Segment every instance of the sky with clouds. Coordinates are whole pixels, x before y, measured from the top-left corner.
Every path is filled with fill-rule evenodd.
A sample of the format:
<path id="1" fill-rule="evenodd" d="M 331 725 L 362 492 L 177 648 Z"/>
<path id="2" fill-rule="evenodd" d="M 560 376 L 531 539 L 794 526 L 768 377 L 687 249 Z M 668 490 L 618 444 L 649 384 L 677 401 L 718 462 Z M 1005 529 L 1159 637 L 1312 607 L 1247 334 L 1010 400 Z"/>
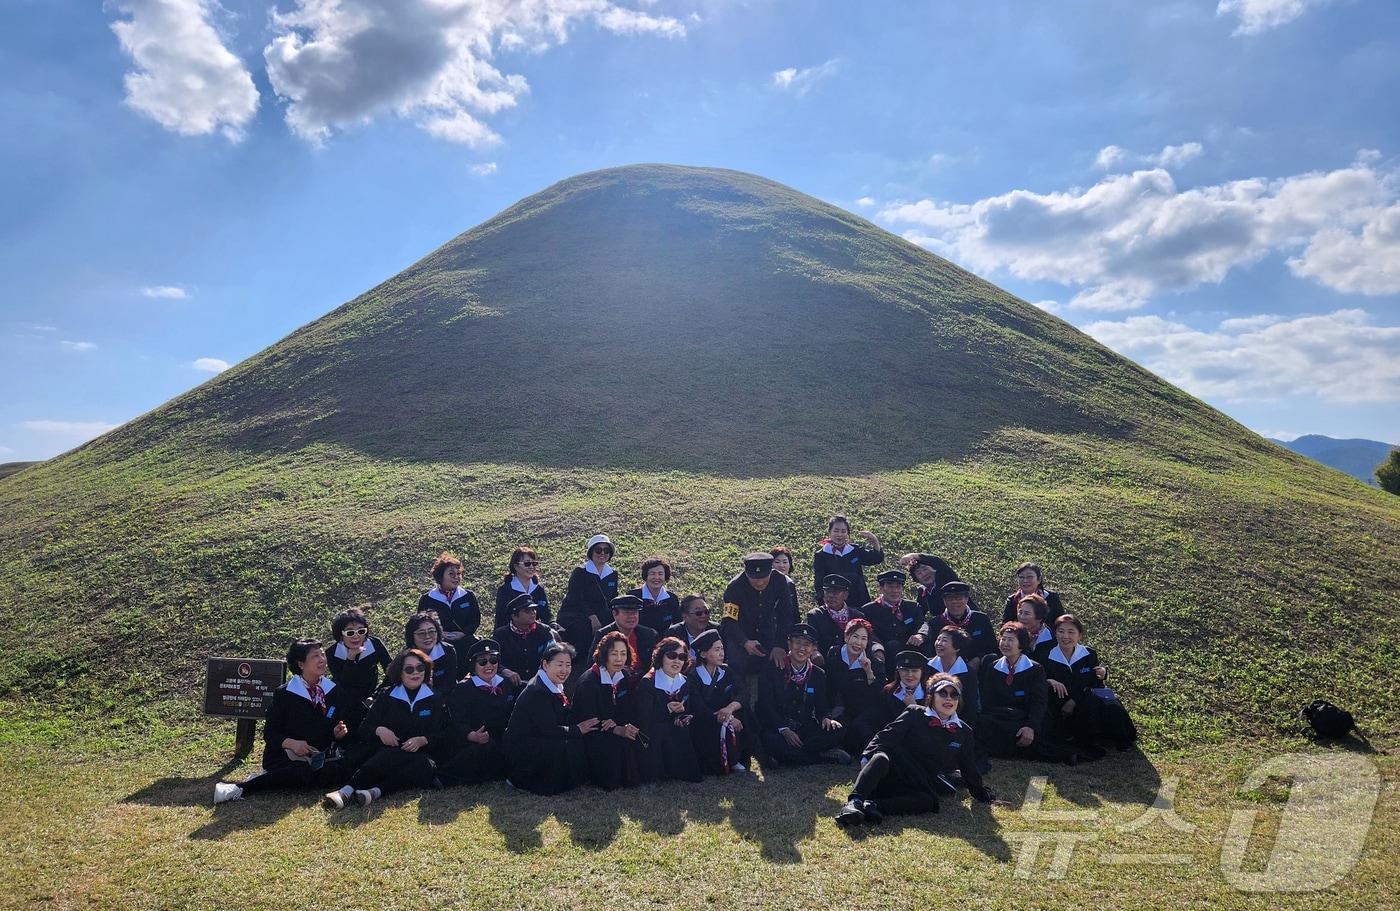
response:
<path id="1" fill-rule="evenodd" d="M 0 33 L 0 166 L 7 204 L 0 208 L 0 272 L 7 277 L 0 332 L 0 461 L 50 457 L 164 403 L 398 271 L 438 245 L 551 182 L 588 170 L 646 160 L 728 167 L 761 174 L 851 210 L 1000 284 L 1267 435 L 1323 434 L 1400 442 L 1400 3 L 1389 0 L 870 0 L 864 3 L 761 0 L 2 0 L 6 26 Z"/>

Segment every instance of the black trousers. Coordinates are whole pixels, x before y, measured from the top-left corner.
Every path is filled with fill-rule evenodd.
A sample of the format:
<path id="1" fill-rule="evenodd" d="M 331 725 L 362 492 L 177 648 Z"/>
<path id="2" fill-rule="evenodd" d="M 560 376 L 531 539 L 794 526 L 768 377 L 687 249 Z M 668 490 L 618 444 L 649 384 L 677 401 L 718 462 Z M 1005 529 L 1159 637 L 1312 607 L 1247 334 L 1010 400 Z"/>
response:
<path id="1" fill-rule="evenodd" d="M 349 776 L 349 765 L 343 760 L 327 761 L 319 770 L 312 770 L 309 763 L 295 762 L 265 770 L 249 778 L 240 785 L 246 793 L 253 793 L 278 790 L 311 790 L 328 791 L 340 788 Z"/>
<path id="2" fill-rule="evenodd" d="M 463 741 L 462 747 L 449 758 L 437 765 L 437 776 L 447 785 L 467 785 L 505 778 L 505 762 L 500 743 L 494 739 L 484 744 Z"/>
<path id="3" fill-rule="evenodd" d="M 954 793 L 952 785 L 939 776 L 924 780 L 922 775 L 915 776 L 892 760 L 886 752 L 881 751 L 873 754 L 859 772 L 850 797 L 875 801 L 879 810 L 886 815 L 908 815 L 939 812 L 938 792 Z"/>
<path id="4" fill-rule="evenodd" d="M 802 742 L 801 748 L 793 747 L 777 729 L 767 729 L 762 732 L 761 739 L 768 758 L 781 764 L 794 765 L 807 765 L 821 762 L 820 753 L 840 746 L 843 735 L 843 730 L 826 730 L 818 724 L 806 724 L 796 728 L 798 735 Z"/>
<path id="5" fill-rule="evenodd" d="M 385 794 L 398 790 L 429 787 L 436 776 L 435 763 L 426 751 L 409 752 L 396 748 L 382 748 L 369 757 L 350 779 L 350 785 L 358 790 L 366 790 L 377 787 Z"/>

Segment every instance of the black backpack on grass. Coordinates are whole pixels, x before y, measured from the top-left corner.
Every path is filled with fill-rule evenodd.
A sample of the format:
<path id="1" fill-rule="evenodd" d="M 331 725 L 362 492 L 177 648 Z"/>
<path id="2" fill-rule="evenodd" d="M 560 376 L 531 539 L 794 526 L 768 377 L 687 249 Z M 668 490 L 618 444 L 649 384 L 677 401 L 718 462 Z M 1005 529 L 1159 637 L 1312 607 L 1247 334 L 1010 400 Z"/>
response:
<path id="1" fill-rule="evenodd" d="M 1349 712 L 1336 706 L 1326 700 L 1317 700 L 1301 710 L 1298 718 L 1309 723 L 1319 736 L 1330 738 L 1343 738 L 1356 728 L 1354 717 Z"/>

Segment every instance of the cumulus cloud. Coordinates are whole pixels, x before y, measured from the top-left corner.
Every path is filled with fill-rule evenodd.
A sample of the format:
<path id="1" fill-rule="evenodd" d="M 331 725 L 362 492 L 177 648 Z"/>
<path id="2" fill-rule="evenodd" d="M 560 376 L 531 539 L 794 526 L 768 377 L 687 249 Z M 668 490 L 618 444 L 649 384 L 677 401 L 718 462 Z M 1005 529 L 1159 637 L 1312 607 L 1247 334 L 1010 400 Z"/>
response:
<path id="1" fill-rule="evenodd" d="M 800 69 L 791 67 L 774 72 L 772 76 L 772 86 L 779 90 L 792 92 L 799 97 L 803 96 L 818 83 L 832 76 L 839 70 L 841 63 L 839 58 L 833 58 L 819 65 Z"/>
<path id="2" fill-rule="evenodd" d="M 980 271 L 1005 270 L 1018 278 L 1053 282 L 1080 289 L 1068 306 L 1093 310 L 1135 309 L 1160 292 L 1175 292 L 1223 280 L 1231 270 L 1256 263 L 1270 254 L 1299 252 L 1288 263 L 1293 273 L 1344 292 L 1377 294 L 1400 290 L 1396 252 L 1400 242 L 1397 176 L 1379 170 L 1369 154 L 1347 168 L 1275 179 L 1253 178 L 1182 190 L 1164 168 L 1107 176 L 1091 187 L 1044 193 L 1020 189 L 965 205 L 928 199 L 886 205 L 878 217 L 907 238 Z"/>
<path id="3" fill-rule="evenodd" d="M 1281 399 L 1304 393 L 1327 402 L 1351 404 L 1400 401 L 1400 326 L 1375 326 L 1365 311 L 1352 309 L 1288 319 L 1272 315 L 1224 321 L 1213 330 L 1202 331 L 1155 316 L 1134 316 L 1121 321 L 1100 321 L 1084 327 L 1088 334 L 1182 388 L 1200 397 L 1232 401 Z"/>
<path id="4" fill-rule="evenodd" d="M 864 208 L 873 208 L 878 202 L 873 198 L 868 196 L 864 196 L 855 200 L 855 204 L 859 207 Z"/>
<path id="5" fill-rule="evenodd" d="M 206 357 L 202 357 L 193 361 L 191 365 L 195 370 L 216 374 L 228 369 L 231 364 L 221 359 Z"/>
<path id="6" fill-rule="evenodd" d="M 1178 167 L 1200 156 L 1204 147 L 1198 142 L 1189 142 L 1178 145 L 1168 145 L 1156 154 L 1135 154 L 1115 145 L 1106 146 L 1097 154 L 1095 166 L 1106 171 L 1126 167 L 1140 166 L 1159 167 L 1169 169 Z"/>
<path id="7" fill-rule="evenodd" d="M 1278 27 L 1294 20 L 1310 9 L 1323 5 L 1330 0 L 1218 0 L 1217 15 L 1223 16 L 1232 15 L 1238 18 L 1239 23 L 1234 34 L 1239 35 L 1257 34 Z"/>
<path id="8" fill-rule="evenodd" d="M 83 353 L 92 351 L 97 349 L 97 345 L 89 341 L 80 341 L 64 340 L 60 342 L 60 346 L 68 351 Z"/>
<path id="9" fill-rule="evenodd" d="M 496 162 L 487 162 L 471 166 L 470 170 L 475 174 L 479 176 L 488 176 L 497 172 L 498 167 Z"/>
<path id="10" fill-rule="evenodd" d="M 542 50 L 566 41 L 571 27 L 585 20 L 616 34 L 682 37 L 686 27 L 673 17 L 658 16 L 603 0 L 295 0 L 288 12 L 274 12 L 271 23 L 278 34 L 263 51 L 269 80 L 286 105 L 285 119 L 295 133 L 320 143 L 338 129 L 361 124 L 387 112 L 410 118 L 433 136 L 473 148 L 491 147 L 501 139 L 482 119 L 514 106 L 530 90 L 524 76 L 503 73 L 490 62 L 496 49 Z"/>
<path id="11" fill-rule="evenodd" d="M 219 131 L 231 140 L 239 140 L 258 109 L 259 96 L 247 67 L 227 49 L 210 19 L 222 10 L 216 0 L 115 0 L 110 5 L 127 18 L 110 24 L 121 46 L 136 64 L 138 70 L 125 74 L 126 104 L 170 130 L 184 135 L 203 135 Z"/>
<path id="12" fill-rule="evenodd" d="M 141 292 L 146 298 L 182 300 L 188 298 L 188 293 L 182 286 L 161 285 L 163 286 L 148 286 L 143 288 Z"/>
<path id="13" fill-rule="evenodd" d="M 63 438 L 71 442 L 83 442 L 116 428 L 119 425 L 103 421 L 74 421 L 42 419 L 38 420 L 27 420 L 20 423 L 21 428 L 37 433 Z"/>

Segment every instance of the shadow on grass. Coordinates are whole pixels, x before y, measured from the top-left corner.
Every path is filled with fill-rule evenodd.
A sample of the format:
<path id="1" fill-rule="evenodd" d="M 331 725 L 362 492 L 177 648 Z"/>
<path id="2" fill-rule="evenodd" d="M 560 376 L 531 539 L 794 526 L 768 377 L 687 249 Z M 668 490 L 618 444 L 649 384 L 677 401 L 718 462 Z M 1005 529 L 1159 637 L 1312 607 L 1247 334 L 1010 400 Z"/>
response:
<path id="1" fill-rule="evenodd" d="M 196 840 L 218 840 L 234 832 L 268 827 L 275 824 L 297 807 L 319 800 L 319 796 L 308 793 L 283 792 L 275 799 L 254 798 L 221 805 L 209 822 L 190 833 L 189 838 Z M 218 769 L 206 776 L 161 778 L 125 798 L 124 802 L 160 807 L 207 807 L 211 805 L 214 785 L 218 782 L 228 780 L 231 773 L 245 763 L 243 758 L 231 757 Z"/>

